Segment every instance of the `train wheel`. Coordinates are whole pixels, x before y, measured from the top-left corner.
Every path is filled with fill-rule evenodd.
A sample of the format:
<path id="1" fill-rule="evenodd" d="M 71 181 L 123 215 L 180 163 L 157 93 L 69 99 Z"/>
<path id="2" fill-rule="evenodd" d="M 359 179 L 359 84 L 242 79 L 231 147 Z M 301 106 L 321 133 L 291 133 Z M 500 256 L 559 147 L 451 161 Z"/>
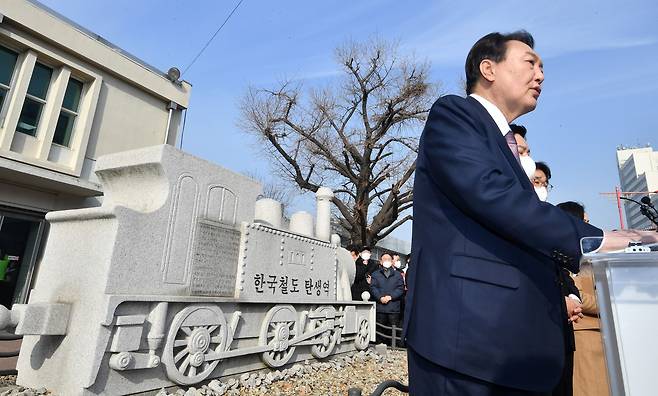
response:
<path id="1" fill-rule="evenodd" d="M 335 308 L 331 306 L 322 306 L 313 311 L 312 316 L 313 318 L 309 321 L 308 331 L 314 330 L 320 327 L 328 325 L 328 329 L 314 338 L 315 344 L 311 346 L 311 353 L 315 358 L 322 359 L 330 355 L 335 347 L 338 335 L 337 329 L 336 312 Z"/>
<path id="2" fill-rule="evenodd" d="M 359 322 L 358 329 L 355 340 L 355 346 L 357 350 L 364 350 L 368 347 L 370 338 L 370 328 L 368 318 L 362 317 Z"/>
<path id="3" fill-rule="evenodd" d="M 214 305 L 197 305 L 187 307 L 177 313 L 170 326 L 166 343 L 163 351 L 162 362 L 166 369 L 168 378 L 174 382 L 184 385 L 191 385 L 205 380 L 219 364 L 219 360 L 209 360 L 210 352 L 220 352 L 227 349 L 226 341 L 228 336 L 228 329 L 226 320 L 220 308 Z"/>
<path id="4" fill-rule="evenodd" d="M 261 326 L 261 331 L 259 339 L 259 345 L 263 346 L 267 345 L 271 348 L 262 354 L 262 359 L 264 363 L 271 367 L 280 367 L 287 363 L 294 353 L 295 347 L 291 345 L 290 341 L 296 337 L 298 333 L 298 326 L 297 313 L 292 305 L 277 305 L 268 311 Z"/>

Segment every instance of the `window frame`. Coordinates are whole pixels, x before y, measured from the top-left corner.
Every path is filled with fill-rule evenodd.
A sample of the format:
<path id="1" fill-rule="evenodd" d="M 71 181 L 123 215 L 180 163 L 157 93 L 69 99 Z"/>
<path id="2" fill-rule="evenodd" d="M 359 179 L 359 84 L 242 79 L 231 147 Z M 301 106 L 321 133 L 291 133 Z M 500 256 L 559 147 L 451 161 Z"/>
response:
<path id="1" fill-rule="evenodd" d="M 45 110 L 47 107 L 49 95 L 52 95 L 52 90 L 53 80 L 57 70 L 57 68 L 37 56 L 36 60 L 29 77 L 28 82 L 28 90 L 37 65 L 40 65 L 50 69 L 50 79 L 46 88 L 45 95 L 45 99 L 36 96 L 26 92 L 19 114 L 18 122 L 20 121 L 20 117 L 27 98 L 40 104 L 41 106 L 35 127 L 35 134 L 33 135 L 18 130 L 18 123 L 16 124 L 15 132 L 21 133 L 28 136 L 38 139 L 41 130 L 42 120 Z"/>
<path id="2" fill-rule="evenodd" d="M 0 45 L 19 54 L 13 75 L 11 88 L 0 115 L 0 157 L 29 164 L 76 177 L 82 177 L 86 163 L 85 157 L 92 132 L 92 128 L 100 98 L 101 88 L 103 84 L 103 74 L 92 66 L 50 44 L 15 30 L 11 26 L 0 24 Z M 37 62 L 53 69 L 50 86 L 51 93 L 57 91 L 57 95 L 48 94 L 36 137 L 15 131 L 24 100 L 27 96 L 27 90 L 33 69 Z M 62 75 L 76 79 L 83 84 L 75 122 L 68 147 L 53 142 L 54 131 L 61 109 L 66 86 L 59 85 L 55 91 L 53 84 L 59 84 L 58 79 Z"/>
<path id="3" fill-rule="evenodd" d="M 0 132 L 4 126 L 7 112 L 13 91 L 13 89 L 16 84 L 17 74 L 17 70 L 20 69 L 22 62 L 21 55 L 24 51 L 14 46 L 4 42 L 0 42 L 0 46 L 8 50 L 17 54 L 17 58 L 14 66 L 10 80 L 10 85 L 0 83 L 0 89 L 4 89 L 6 91 L 6 95 L 0 107 Z"/>
<path id="4" fill-rule="evenodd" d="M 78 118 L 80 111 L 80 107 L 85 97 L 87 85 L 88 84 L 71 74 L 69 77 L 66 88 L 65 87 L 64 97 L 66 94 L 66 90 L 71 80 L 77 81 L 81 86 L 80 92 L 78 100 L 78 110 L 74 111 L 64 107 L 64 102 L 60 107 L 60 111 L 57 118 L 61 116 L 62 112 L 73 116 L 73 124 L 71 128 L 68 145 L 61 144 L 54 141 L 55 136 L 54 133 L 51 140 L 51 144 L 67 149 L 70 149 L 71 143 L 75 134 L 77 125 Z M 56 131 L 57 125 L 55 125 L 55 133 Z"/>

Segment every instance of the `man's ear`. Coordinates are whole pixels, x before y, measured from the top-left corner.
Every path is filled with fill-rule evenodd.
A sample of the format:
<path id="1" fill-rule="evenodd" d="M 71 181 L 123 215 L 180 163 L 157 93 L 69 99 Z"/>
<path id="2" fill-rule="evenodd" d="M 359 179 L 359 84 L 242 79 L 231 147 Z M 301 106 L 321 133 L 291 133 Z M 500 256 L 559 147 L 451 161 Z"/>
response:
<path id="1" fill-rule="evenodd" d="M 495 66 L 494 62 L 489 59 L 485 59 L 481 61 L 479 66 L 479 70 L 481 74 L 484 79 L 492 83 L 495 79 Z"/>

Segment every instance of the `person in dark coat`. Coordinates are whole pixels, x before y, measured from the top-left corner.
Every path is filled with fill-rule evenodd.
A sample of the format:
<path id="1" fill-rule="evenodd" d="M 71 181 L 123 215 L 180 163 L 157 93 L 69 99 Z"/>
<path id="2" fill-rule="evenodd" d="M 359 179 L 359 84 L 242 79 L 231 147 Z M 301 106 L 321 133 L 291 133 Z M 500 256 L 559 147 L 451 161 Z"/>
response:
<path id="1" fill-rule="evenodd" d="M 356 272 L 354 281 L 351 287 L 352 300 L 362 301 L 362 293 L 370 290 L 370 277 L 372 273 L 377 270 L 378 266 L 377 261 L 371 259 L 371 252 L 369 246 L 364 246 L 361 250 L 359 257 L 355 261 Z"/>
<path id="2" fill-rule="evenodd" d="M 389 327 L 393 326 L 400 327 L 400 322 L 401 302 L 404 297 L 404 281 L 401 273 L 392 267 L 393 262 L 390 254 L 384 252 L 380 259 L 380 268 L 372 273 L 370 288 L 371 295 L 376 302 L 376 322 L 382 325 Z M 384 333 L 390 332 L 385 329 Z"/>
<path id="3" fill-rule="evenodd" d="M 403 266 L 401 262 L 399 254 L 392 254 L 393 262 L 393 268 L 401 274 L 404 282 L 404 293 L 401 299 L 400 316 L 400 323 L 403 323 L 404 319 L 404 315 L 406 298 L 406 291 L 407 291 L 405 275 L 406 275 L 406 271 L 407 265 Z"/>

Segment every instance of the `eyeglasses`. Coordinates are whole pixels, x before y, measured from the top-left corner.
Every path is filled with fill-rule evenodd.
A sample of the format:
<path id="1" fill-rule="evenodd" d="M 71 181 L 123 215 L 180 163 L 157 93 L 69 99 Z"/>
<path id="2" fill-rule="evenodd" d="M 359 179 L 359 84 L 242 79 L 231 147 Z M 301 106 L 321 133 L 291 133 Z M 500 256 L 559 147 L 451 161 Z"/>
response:
<path id="1" fill-rule="evenodd" d="M 546 180 L 542 181 L 543 180 L 538 177 L 534 177 L 531 181 L 536 187 L 546 187 L 548 191 L 551 191 L 553 189 L 553 185 L 551 184 Z"/>

